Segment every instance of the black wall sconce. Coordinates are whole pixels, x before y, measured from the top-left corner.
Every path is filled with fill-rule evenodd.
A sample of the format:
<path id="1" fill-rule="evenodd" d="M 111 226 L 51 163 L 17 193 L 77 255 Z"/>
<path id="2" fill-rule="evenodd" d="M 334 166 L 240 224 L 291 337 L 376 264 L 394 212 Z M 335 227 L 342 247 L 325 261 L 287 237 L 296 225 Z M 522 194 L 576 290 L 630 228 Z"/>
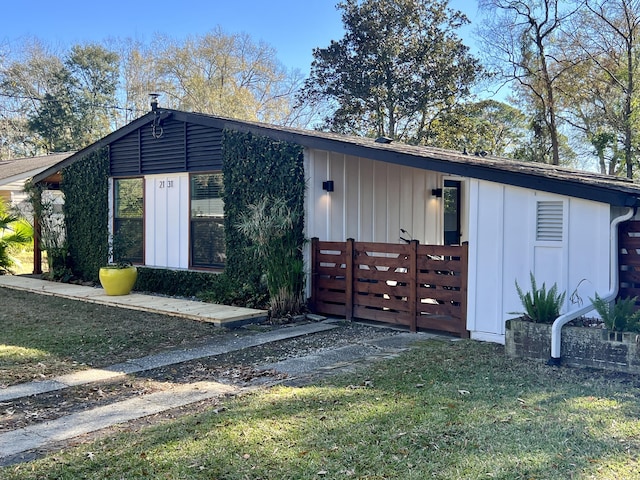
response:
<path id="1" fill-rule="evenodd" d="M 328 192 L 333 192 L 334 190 L 334 181 L 330 180 L 326 181 L 323 181 L 322 184 L 323 191 L 324 190 Z"/>
<path id="2" fill-rule="evenodd" d="M 439 198 L 443 196 L 443 189 L 441 188 L 433 188 L 431 192 L 433 196 Z"/>

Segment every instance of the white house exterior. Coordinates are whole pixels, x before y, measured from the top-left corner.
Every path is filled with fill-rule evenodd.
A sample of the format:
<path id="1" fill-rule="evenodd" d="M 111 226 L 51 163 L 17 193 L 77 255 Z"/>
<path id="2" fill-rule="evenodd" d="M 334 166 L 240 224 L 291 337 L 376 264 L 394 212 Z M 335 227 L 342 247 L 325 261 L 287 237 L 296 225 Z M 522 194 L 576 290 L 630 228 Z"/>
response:
<path id="1" fill-rule="evenodd" d="M 468 243 L 467 327 L 472 338 L 503 343 L 505 321 L 522 308 L 515 289 L 515 281 L 528 290 L 530 271 L 539 283 L 557 284 L 560 291 L 567 292 L 565 310 L 573 309 L 576 304 L 610 288 L 610 250 L 610 226 L 612 219 L 640 204 L 640 187 L 629 181 L 549 166 L 392 143 L 379 143 L 374 140 L 308 131 L 169 110 L 162 113 L 167 121 L 185 123 L 184 132 L 177 137 L 188 139 L 191 129 L 203 140 L 209 128 L 217 139 L 226 128 L 299 144 L 304 148 L 304 163 L 307 186 L 305 205 L 305 235 L 328 241 L 344 241 L 349 238 L 362 242 L 402 243 L 409 238 L 426 244 Z M 189 235 L 191 208 L 189 171 L 166 171 L 148 162 L 150 170 L 137 175 L 144 182 L 144 266 L 190 269 Z M 148 114 L 97 143 L 96 148 L 122 141 L 128 148 L 143 136 L 135 132 L 154 122 L 154 114 Z M 445 217 L 445 198 L 441 193 L 449 188 L 457 193 L 456 226 L 451 230 L 452 216 Z M 219 169 L 219 160 L 212 161 L 212 170 Z M 40 179 L 57 169 L 53 168 L 41 174 Z M 154 159 L 164 154 L 158 146 Z M 115 178 L 128 172 L 114 172 Z M 332 189 L 322 185 L 333 181 Z"/>
<path id="2" fill-rule="evenodd" d="M 469 272 L 467 326 L 472 338 L 503 343 L 505 320 L 522 310 L 515 288 L 515 280 L 525 289 L 529 284 L 529 273 L 533 273 L 538 283 L 557 284 L 560 291 L 567 291 L 566 308 L 571 308 L 571 300 L 581 297 L 585 302 L 597 292 L 606 292 L 609 288 L 609 225 L 611 218 L 610 204 L 465 177 L 445 175 L 441 173 L 324 151 L 308 150 L 305 156 L 309 182 L 307 212 L 307 236 L 332 241 L 342 241 L 347 238 L 384 243 L 401 243 L 402 228 L 422 243 L 443 244 L 443 199 L 432 195 L 432 189 L 442 188 L 444 179 L 455 179 L 461 182 L 461 242 L 469 242 Z M 541 231 L 545 207 L 550 209 L 558 222 L 551 231 Z M 327 192 L 322 189 L 322 180 L 334 180 L 334 192 Z"/>
<path id="3" fill-rule="evenodd" d="M 73 152 L 67 152 L 54 154 L 5 160 L 0 160 L 0 197 L 4 200 L 12 207 L 16 209 L 26 216 L 30 216 L 31 208 L 28 199 L 28 194 L 24 191 L 25 183 L 37 174 L 71 156 Z M 62 200 L 54 196 L 50 200 L 56 204 L 60 204 Z"/>

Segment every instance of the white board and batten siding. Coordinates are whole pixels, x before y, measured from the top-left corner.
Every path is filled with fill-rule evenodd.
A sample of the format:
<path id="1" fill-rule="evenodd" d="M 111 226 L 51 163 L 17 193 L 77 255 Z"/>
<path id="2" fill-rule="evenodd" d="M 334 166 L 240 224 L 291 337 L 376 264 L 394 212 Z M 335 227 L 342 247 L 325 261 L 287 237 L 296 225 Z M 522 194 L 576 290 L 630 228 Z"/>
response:
<path id="1" fill-rule="evenodd" d="M 190 236 L 190 179 L 188 173 L 171 173 L 169 174 L 147 175 L 143 177 L 144 189 L 144 266 L 151 267 L 181 269 L 189 269 Z M 109 226 L 113 229 L 114 179 L 110 177 L 109 196 Z"/>
<path id="2" fill-rule="evenodd" d="M 609 242 L 610 206 L 606 204 L 475 179 L 455 178 L 462 182 L 461 217 L 461 241 L 469 241 L 469 268 L 467 326 L 472 338 L 503 343 L 506 319 L 523 310 L 515 288 L 516 279 L 525 292 L 530 288 L 529 272 L 533 272 L 539 287 L 544 281 L 549 289 L 557 281 L 559 292 L 567 291 L 563 312 L 578 306 L 571 303 L 571 298 L 586 302 L 597 293 L 603 293 L 609 290 Z M 402 243 L 400 229 L 404 229 L 422 243 L 443 244 L 443 220 L 441 200 L 430 194 L 433 188 L 442 188 L 444 177 L 441 173 L 390 164 L 326 151 L 305 150 L 305 166 L 308 182 L 306 236 L 331 241 L 344 241 L 348 238 L 371 242 Z M 334 191 L 328 193 L 322 189 L 322 181 L 334 181 Z"/>
<path id="3" fill-rule="evenodd" d="M 189 268 L 189 174 L 178 174 L 148 175 L 144 177 L 145 187 L 145 265 L 149 266 L 173 268 Z"/>
<path id="4" fill-rule="evenodd" d="M 530 290 L 530 271 L 534 275 L 539 288 L 544 281 L 548 290 L 556 282 L 559 292 L 567 292 L 563 312 L 579 307 L 578 301 L 585 303 L 597 293 L 603 294 L 609 290 L 609 244 L 610 206 L 606 204 L 479 180 L 469 180 L 470 243 L 469 248 L 468 325 L 472 338 L 503 343 L 505 321 L 523 310 L 515 288 L 516 279 L 524 292 Z"/>
<path id="5" fill-rule="evenodd" d="M 442 176 L 434 172 L 330 152 L 315 150 L 305 150 L 305 169 L 308 179 L 308 191 L 305 215 L 307 219 L 306 234 L 308 238 L 316 237 L 328 241 L 344 241 L 349 238 L 366 242 L 403 243 L 400 236 L 409 237 L 401 232 L 402 228 L 422 243 L 442 243 L 442 216 L 440 212 L 439 199 L 431 195 L 431 189 L 442 187 Z M 322 189 L 322 181 L 334 181 L 334 191 L 328 193 Z"/>

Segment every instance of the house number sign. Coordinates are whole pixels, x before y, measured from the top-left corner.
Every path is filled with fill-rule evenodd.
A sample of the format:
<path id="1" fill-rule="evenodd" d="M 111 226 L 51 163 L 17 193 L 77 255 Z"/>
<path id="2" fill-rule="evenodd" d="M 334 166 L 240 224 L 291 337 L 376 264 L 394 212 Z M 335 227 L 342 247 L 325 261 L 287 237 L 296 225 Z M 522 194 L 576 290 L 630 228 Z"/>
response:
<path id="1" fill-rule="evenodd" d="M 159 187 L 160 189 L 169 188 L 173 188 L 174 184 L 174 180 L 168 179 L 170 180 L 160 180 L 159 183 Z"/>

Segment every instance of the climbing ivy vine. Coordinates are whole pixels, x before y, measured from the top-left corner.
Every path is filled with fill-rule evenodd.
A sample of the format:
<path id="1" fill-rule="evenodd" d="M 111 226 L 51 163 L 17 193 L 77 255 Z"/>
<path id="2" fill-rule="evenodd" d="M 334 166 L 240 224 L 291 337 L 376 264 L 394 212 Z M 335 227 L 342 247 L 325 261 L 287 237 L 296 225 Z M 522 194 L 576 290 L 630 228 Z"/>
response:
<path id="1" fill-rule="evenodd" d="M 223 147 L 225 223 L 227 258 L 226 272 L 233 277 L 256 286 L 260 284 L 260 278 L 264 272 L 264 263 L 247 254 L 247 250 L 251 247 L 251 240 L 238 231 L 237 226 L 243 213 L 252 205 L 259 203 L 263 198 L 269 197 L 283 199 L 291 210 L 303 213 L 305 184 L 302 146 L 293 143 L 278 141 L 265 137 L 231 131 L 225 131 Z M 294 225 L 294 231 L 300 245 L 304 242 L 304 216 L 299 214 Z"/>
<path id="2" fill-rule="evenodd" d="M 109 165 L 107 148 L 94 152 L 63 169 L 61 189 L 65 196 L 64 211 L 67 238 L 68 260 L 68 266 L 75 276 L 87 280 L 98 281 L 99 268 L 107 263 L 108 255 L 108 187 Z"/>
<path id="3" fill-rule="evenodd" d="M 264 273 L 264 263 L 247 254 L 252 245 L 250 240 L 236 228 L 243 212 L 266 197 L 283 199 L 291 210 L 303 213 L 305 184 L 302 146 L 293 143 L 278 141 L 266 137 L 226 130 L 223 137 L 225 226 L 227 265 L 223 275 L 211 275 L 211 281 L 203 281 L 203 272 L 193 272 L 194 281 L 176 282 L 182 285 L 192 285 L 188 291 L 175 292 L 175 272 L 161 269 L 145 269 L 134 289 L 168 294 L 199 295 L 209 300 L 230 303 L 250 303 L 256 306 L 265 300 L 266 285 L 261 280 Z M 61 188 L 65 196 L 64 208 L 68 246 L 68 266 L 76 277 L 97 282 L 99 269 L 108 260 L 108 187 L 109 165 L 107 148 L 93 153 L 65 168 Z M 299 214 L 294 225 L 294 234 L 301 246 L 304 241 L 304 217 Z M 179 272 L 182 277 L 189 276 L 192 272 Z M 174 280 L 165 282 L 164 277 Z"/>

